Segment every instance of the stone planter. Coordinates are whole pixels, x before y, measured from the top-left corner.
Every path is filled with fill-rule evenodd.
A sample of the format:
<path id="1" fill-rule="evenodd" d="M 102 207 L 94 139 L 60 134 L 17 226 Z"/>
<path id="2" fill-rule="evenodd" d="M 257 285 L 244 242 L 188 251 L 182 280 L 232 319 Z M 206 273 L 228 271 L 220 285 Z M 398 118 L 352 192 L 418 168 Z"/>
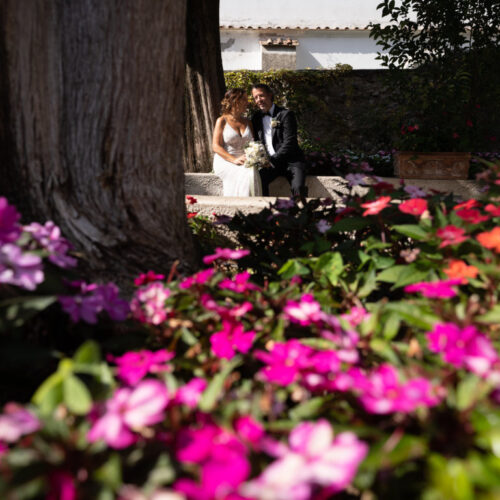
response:
<path id="1" fill-rule="evenodd" d="M 446 180 L 467 179 L 471 155 L 467 152 L 412 152 L 403 151 L 395 153 L 395 173 L 397 177 L 408 179 L 427 179 Z"/>

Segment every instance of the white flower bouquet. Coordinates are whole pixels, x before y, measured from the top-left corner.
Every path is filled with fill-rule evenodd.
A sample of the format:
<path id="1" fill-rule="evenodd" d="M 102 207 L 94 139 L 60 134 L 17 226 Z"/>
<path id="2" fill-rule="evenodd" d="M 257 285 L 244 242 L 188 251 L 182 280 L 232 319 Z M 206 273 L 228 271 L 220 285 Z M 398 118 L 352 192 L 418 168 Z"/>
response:
<path id="1" fill-rule="evenodd" d="M 263 144 L 259 141 L 250 141 L 244 149 L 246 157 L 246 161 L 244 165 L 247 168 L 254 168 L 269 167 L 269 162 L 267 153 Z"/>

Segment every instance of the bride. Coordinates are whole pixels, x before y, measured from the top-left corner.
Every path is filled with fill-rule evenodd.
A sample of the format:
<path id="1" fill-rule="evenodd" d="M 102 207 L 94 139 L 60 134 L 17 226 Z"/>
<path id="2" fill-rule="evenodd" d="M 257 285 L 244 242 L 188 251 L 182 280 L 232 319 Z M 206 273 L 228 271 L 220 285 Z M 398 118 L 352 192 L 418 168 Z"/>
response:
<path id="1" fill-rule="evenodd" d="M 221 116 L 217 119 L 214 130 L 212 146 L 214 151 L 213 172 L 223 180 L 223 196 L 237 196 L 241 197 L 262 195 L 260 176 L 257 168 L 245 166 L 246 158 L 244 150 L 245 146 L 253 140 L 252 123 L 244 115 L 248 107 L 248 96 L 244 89 L 236 88 L 227 91 L 221 103 Z"/>

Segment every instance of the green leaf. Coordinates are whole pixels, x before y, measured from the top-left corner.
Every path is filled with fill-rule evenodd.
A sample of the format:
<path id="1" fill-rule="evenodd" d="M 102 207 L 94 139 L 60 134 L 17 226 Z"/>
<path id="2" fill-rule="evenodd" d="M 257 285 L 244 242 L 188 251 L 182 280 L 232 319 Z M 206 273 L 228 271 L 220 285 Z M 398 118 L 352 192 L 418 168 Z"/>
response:
<path id="1" fill-rule="evenodd" d="M 439 317 L 435 315 L 429 310 L 421 306 L 414 304 L 402 302 L 394 302 L 385 305 L 384 310 L 396 312 L 408 324 L 414 327 L 420 328 L 427 331 L 432 329 L 434 324 L 439 320 Z"/>
<path id="2" fill-rule="evenodd" d="M 370 295 L 370 293 L 376 289 L 377 285 L 375 271 L 371 270 L 370 272 L 365 274 L 362 286 L 358 290 L 356 295 L 360 298 L 365 298 Z"/>
<path id="3" fill-rule="evenodd" d="M 32 399 L 33 403 L 37 405 L 40 409 L 41 413 L 45 414 L 49 414 L 62 402 L 63 396 L 62 386 L 64 378 L 63 374 L 61 372 L 57 371 L 47 378 L 36 391 Z"/>
<path id="4" fill-rule="evenodd" d="M 383 335 L 386 340 L 391 340 L 398 334 L 401 323 L 401 318 L 397 313 L 393 313 L 385 320 L 383 330 Z"/>
<path id="5" fill-rule="evenodd" d="M 333 286 L 337 285 L 339 276 L 341 275 L 344 269 L 343 259 L 339 252 L 329 252 L 321 255 L 315 264 L 315 271 L 322 273 L 326 276 L 329 281 Z"/>
<path id="6" fill-rule="evenodd" d="M 225 380 L 228 376 L 242 361 L 240 357 L 234 357 L 231 361 L 227 362 L 220 372 L 216 374 L 202 395 L 199 406 L 201 411 L 206 412 L 211 411 L 214 407 L 220 394 L 222 393 Z"/>
<path id="7" fill-rule="evenodd" d="M 491 310 L 484 314 L 475 318 L 477 322 L 488 323 L 500 323 L 500 304 L 496 304 Z"/>
<path id="8" fill-rule="evenodd" d="M 398 288 L 425 280 L 429 274 L 427 270 L 425 271 L 419 270 L 416 266 L 412 264 L 405 267 L 406 268 L 402 271 L 392 289 Z"/>
<path id="9" fill-rule="evenodd" d="M 286 262 L 281 268 L 278 272 L 278 275 L 280 275 L 285 279 L 289 279 L 293 277 L 293 276 L 310 274 L 310 269 L 302 264 L 299 260 L 295 259 L 291 259 Z"/>
<path id="10" fill-rule="evenodd" d="M 403 265 L 397 265 L 384 270 L 377 275 L 377 281 L 392 283 L 397 282 L 401 273 L 405 270 L 407 266 Z"/>
<path id="11" fill-rule="evenodd" d="M 86 386 L 78 377 L 72 375 L 65 378 L 63 382 L 63 400 L 69 410 L 78 415 L 84 415 L 88 413 L 92 405 L 92 398 Z"/>
<path id="12" fill-rule="evenodd" d="M 318 415 L 325 402 L 328 399 L 325 397 L 315 397 L 300 404 L 295 407 L 289 411 L 289 415 L 292 420 L 300 420 L 311 419 Z"/>
<path id="13" fill-rule="evenodd" d="M 112 489 L 116 491 L 122 484 L 122 467 L 120 457 L 117 453 L 112 453 L 109 458 L 100 468 L 96 470 L 94 474 L 96 479 L 100 482 Z"/>
<path id="14" fill-rule="evenodd" d="M 391 227 L 397 232 L 404 235 L 409 237 L 415 240 L 423 241 L 429 239 L 429 233 L 419 226 L 417 225 L 396 225 Z"/>
<path id="15" fill-rule="evenodd" d="M 369 221 L 367 218 L 357 217 L 352 217 L 350 218 L 346 218 L 342 219 L 334 224 L 332 228 L 329 231 L 329 233 L 344 232 L 348 232 L 362 229 L 368 225 L 369 225 Z"/>
<path id="16" fill-rule="evenodd" d="M 19 327 L 26 323 L 27 321 L 38 313 L 44 310 L 54 303 L 58 298 L 54 296 L 20 296 L 0 302 L 0 310 L 5 310 L 4 314 L 0 314 L 0 316 L 4 315 L 6 322 L 6 326 L 9 322 L 13 327 Z"/>
<path id="17" fill-rule="evenodd" d="M 73 360 L 75 363 L 88 364 L 100 363 L 101 359 L 101 352 L 98 343 L 92 340 L 89 340 L 82 344 L 73 356 Z"/>

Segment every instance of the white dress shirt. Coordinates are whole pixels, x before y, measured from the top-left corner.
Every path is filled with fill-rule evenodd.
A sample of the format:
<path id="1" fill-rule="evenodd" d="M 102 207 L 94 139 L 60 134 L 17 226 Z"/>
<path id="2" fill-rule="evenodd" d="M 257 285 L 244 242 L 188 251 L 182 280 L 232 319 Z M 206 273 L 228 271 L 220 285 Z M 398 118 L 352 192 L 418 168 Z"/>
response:
<path id="1" fill-rule="evenodd" d="M 264 115 L 262 120 L 263 128 L 264 139 L 267 150 L 270 157 L 276 153 L 273 146 L 272 141 L 272 135 L 271 116 L 268 115 Z M 274 102 L 269 110 L 269 113 L 273 114 L 275 106 Z"/>

